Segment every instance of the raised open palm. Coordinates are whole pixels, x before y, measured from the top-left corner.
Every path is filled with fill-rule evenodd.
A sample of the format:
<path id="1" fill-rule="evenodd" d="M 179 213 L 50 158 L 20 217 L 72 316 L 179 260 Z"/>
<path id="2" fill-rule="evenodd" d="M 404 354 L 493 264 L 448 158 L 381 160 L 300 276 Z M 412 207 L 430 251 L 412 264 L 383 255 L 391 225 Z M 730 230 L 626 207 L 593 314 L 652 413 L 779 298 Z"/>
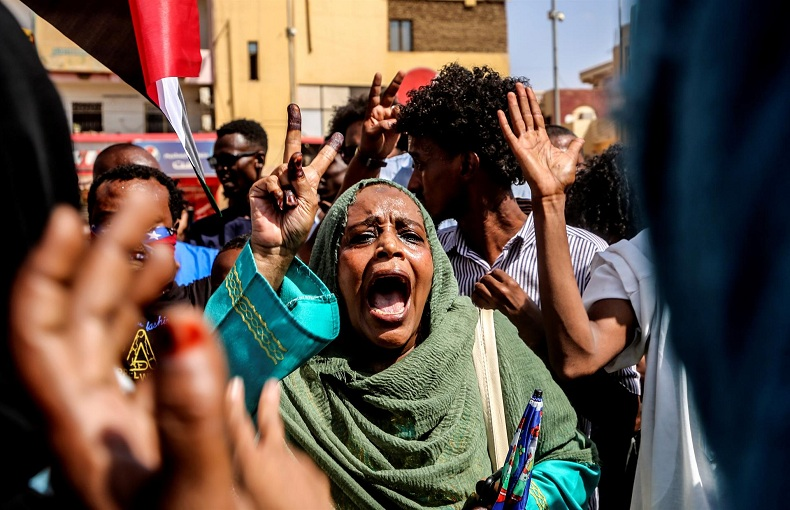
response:
<path id="1" fill-rule="evenodd" d="M 544 118 L 537 100 L 531 88 L 525 88 L 522 83 L 516 83 L 516 93 L 509 92 L 507 97 L 509 108 L 510 124 L 505 113 L 501 109 L 497 113 L 500 126 L 508 144 L 516 157 L 532 192 L 533 201 L 538 198 L 564 194 L 565 189 L 574 182 L 579 153 L 585 141 L 579 137 L 573 140 L 566 151 L 553 146 L 546 131 Z"/>

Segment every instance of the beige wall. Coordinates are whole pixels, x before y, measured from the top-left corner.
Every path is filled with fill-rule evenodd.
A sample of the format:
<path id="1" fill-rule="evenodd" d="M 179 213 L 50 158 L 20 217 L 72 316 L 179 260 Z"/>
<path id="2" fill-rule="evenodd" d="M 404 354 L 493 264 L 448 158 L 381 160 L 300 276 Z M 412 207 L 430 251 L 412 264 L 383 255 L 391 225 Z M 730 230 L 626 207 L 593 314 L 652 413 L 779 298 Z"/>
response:
<path id="1" fill-rule="evenodd" d="M 282 160 L 283 140 L 286 127 L 286 107 L 289 102 L 288 47 L 285 31 L 286 23 L 286 0 L 217 0 L 212 3 L 210 11 L 213 37 L 212 42 L 214 69 L 214 94 L 215 128 L 233 119 L 248 118 L 261 122 L 270 138 L 270 148 L 267 158 L 267 166 L 273 165 Z M 259 48 L 259 81 L 250 81 L 247 47 L 248 41 L 257 41 Z"/>
<path id="2" fill-rule="evenodd" d="M 309 40 L 312 51 L 308 53 L 308 34 L 304 0 L 295 0 L 297 27 L 297 81 L 301 84 L 325 84 L 368 87 L 375 73 L 381 72 L 386 83 L 399 70 L 407 71 L 417 67 L 429 67 L 437 70 L 445 64 L 455 61 L 467 66 L 487 64 L 504 73 L 510 72 L 506 43 L 506 24 L 503 2 L 495 2 L 500 8 L 501 19 L 491 20 L 491 9 L 483 8 L 481 2 L 474 8 L 463 10 L 463 1 L 439 2 L 428 0 L 394 1 L 380 0 L 309 0 L 310 16 Z M 469 24 L 466 29 L 483 30 L 483 25 L 492 31 L 502 30 L 503 44 L 475 45 L 468 48 L 454 49 L 465 37 L 458 37 L 451 43 L 435 44 L 431 42 L 441 37 L 438 33 L 451 27 L 433 25 L 434 20 L 425 18 L 426 13 L 437 15 L 443 11 L 447 17 L 466 12 L 466 19 L 471 20 L 484 16 L 484 22 L 477 26 Z M 395 12 L 416 3 L 433 8 L 413 12 L 415 52 L 388 52 L 390 14 L 399 18 L 408 14 Z M 426 51 L 420 51 L 421 43 Z M 467 51 L 474 47 L 479 51 Z"/>
<path id="3" fill-rule="evenodd" d="M 503 74 L 510 74 L 506 43 L 496 43 L 497 52 L 434 51 L 388 52 L 389 5 L 387 0 L 292 0 L 294 9 L 296 90 L 309 90 L 309 86 L 368 87 L 375 73 L 380 71 L 386 84 L 399 69 L 405 72 L 417 67 L 429 67 L 437 70 L 445 64 L 455 61 L 467 66 L 487 64 Z M 288 39 L 286 35 L 288 0 L 214 0 L 211 11 L 214 36 L 213 45 L 215 68 L 214 100 L 216 127 L 234 118 L 247 117 L 261 122 L 269 136 L 270 145 L 267 166 L 269 170 L 281 161 L 286 124 L 286 108 L 290 101 L 289 62 Z M 494 7 L 501 9 L 501 19 L 494 15 L 493 6 L 481 7 L 485 2 L 478 2 L 477 7 L 465 9 L 466 16 L 484 15 L 492 31 L 498 32 L 501 25 L 501 41 L 506 41 L 504 2 L 494 2 Z M 247 41 L 258 41 L 260 55 L 259 81 L 249 81 Z M 463 0 L 449 2 L 426 2 L 443 4 L 444 9 L 463 9 Z M 333 100 L 342 104 L 347 97 L 326 97 L 323 104 L 325 113 Z M 306 8 L 309 4 L 309 28 Z"/>
<path id="4" fill-rule="evenodd" d="M 49 71 L 64 71 L 80 73 L 111 73 L 108 69 L 63 35 L 41 17 L 35 17 L 35 42 L 38 53 L 45 68 Z"/>

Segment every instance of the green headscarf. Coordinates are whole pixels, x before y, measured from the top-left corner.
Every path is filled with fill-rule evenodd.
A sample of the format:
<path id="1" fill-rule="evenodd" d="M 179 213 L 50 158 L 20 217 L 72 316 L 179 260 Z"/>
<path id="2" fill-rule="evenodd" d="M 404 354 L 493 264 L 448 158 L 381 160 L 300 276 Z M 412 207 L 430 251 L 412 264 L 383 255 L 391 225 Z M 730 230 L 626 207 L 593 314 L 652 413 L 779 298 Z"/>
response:
<path id="1" fill-rule="evenodd" d="M 334 293 L 338 293 L 337 276 L 338 248 L 345 229 L 349 207 L 354 203 L 359 188 L 376 184 L 397 187 L 421 208 L 433 257 L 434 273 L 426 316 L 430 328 L 422 342 L 400 361 L 375 374 L 362 373 L 351 369 L 344 342 L 335 342 L 283 380 L 282 413 L 289 439 L 307 452 L 329 476 L 336 505 L 341 508 L 461 508 L 478 481 L 491 473 L 481 399 L 471 353 L 478 314 L 469 298 L 459 296 L 451 265 L 438 240 L 433 222 L 417 199 L 403 187 L 382 178 L 359 182 L 339 197 L 322 222 L 312 253 L 310 267 Z M 576 431 L 576 414 L 540 359 L 519 338 L 516 330 L 503 315 L 496 313 L 495 324 L 508 436 L 512 435 L 535 387 L 544 390 L 544 412 L 535 463 L 552 459 L 593 464 L 593 453 L 589 443 Z"/>

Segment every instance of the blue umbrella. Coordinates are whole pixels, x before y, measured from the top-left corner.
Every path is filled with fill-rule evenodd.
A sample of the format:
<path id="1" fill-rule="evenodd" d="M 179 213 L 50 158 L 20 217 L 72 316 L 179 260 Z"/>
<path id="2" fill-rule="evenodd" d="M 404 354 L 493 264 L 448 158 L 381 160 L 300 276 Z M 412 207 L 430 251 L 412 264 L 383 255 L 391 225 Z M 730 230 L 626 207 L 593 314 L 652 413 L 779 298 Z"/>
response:
<path id="1" fill-rule="evenodd" d="M 526 506 L 529 495 L 532 471 L 539 433 L 543 406 L 542 389 L 535 389 L 515 432 L 503 467 L 499 472 L 501 478 L 499 492 L 491 510 L 523 510 Z"/>

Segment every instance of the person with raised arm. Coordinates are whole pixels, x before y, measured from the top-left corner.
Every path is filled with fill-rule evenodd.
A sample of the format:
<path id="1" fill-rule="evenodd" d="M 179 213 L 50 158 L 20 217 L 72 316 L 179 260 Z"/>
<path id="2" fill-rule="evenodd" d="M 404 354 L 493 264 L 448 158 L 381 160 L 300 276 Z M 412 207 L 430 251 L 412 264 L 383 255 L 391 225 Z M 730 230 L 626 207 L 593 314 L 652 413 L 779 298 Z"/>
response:
<path id="1" fill-rule="evenodd" d="M 336 508 L 466 508 L 477 503 L 476 483 L 493 473 L 481 395 L 473 360 L 474 329 L 480 315 L 468 297 L 460 296 L 452 268 L 427 211 L 413 194 L 393 181 L 372 178 L 358 182 L 337 198 L 320 226 L 308 269 L 294 256 L 311 228 L 316 209 L 319 173 L 310 168 L 302 169 L 290 152 L 298 150 L 298 116 L 290 118 L 286 164 L 254 186 L 251 196 L 253 229 L 251 238 L 205 310 L 220 334 L 228 354 L 230 374 L 241 376 L 253 396 L 271 376 L 283 378 L 282 412 L 289 444 L 308 454 L 328 475 Z M 577 430 L 575 412 L 541 360 L 524 343 L 504 315 L 494 313 L 506 433 L 510 439 L 535 388 L 543 389 L 545 406 L 530 492 L 530 510 L 543 507 L 583 509 L 597 485 L 600 473 L 594 444 Z M 305 361 L 302 354 L 318 343 L 307 336 L 322 327 L 339 329 L 338 338 Z M 315 314 L 330 296 L 340 311 L 333 318 Z M 267 309 L 266 316 L 255 310 L 259 303 L 282 303 L 282 310 Z M 329 296 L 306 292 L 309 283 L 329 289 Z M 259 411 L 257 400 L 247 396 L 247 411 L 254 417 Z M 293 282 L 304 281 L 301 294 L 294 293 Z"/>
<path id="2" fill-rule="evenodd" d="M 342 186 L 338 192 L 338 196 L 355 184 L 363 179 L 379 177 L 381 169 L 387 165 L 387 159 L 396 150 L 401 134 L 397 129 L 397 114 L 401 105 L 397 104 L 397 93 L 404 79 L 403 71 L 398 71 L 386 88 L 382 92 L 382 73 L 375 73 L 369 92 L 367 105 L 362 126 L 362 131 L 359 143 L 354 153 L 345 157 L 349 158 L 345 179 Z"/>
<path id="3" fill-rule="evenodd" d="M 151 218 L 147 197 L 132 197 L 101 238 L 87 245 L 80 235 L 83 222 L 76 210 L 64 205 L 54 210 L 41 240 L 20 267 L 10 297 L 10 346 L 21 382 L 43 417 L 54 460 L 51 471 L 53 493 L 46 499 L 64 507 L 107 509 L 152 506 L 160 508 L 332 508 L 327 478 L 307 458 L 287 449 L 278 410 L 279 390 L 273 381 L 262 389 L 257 431 L 245 411 L 243 382 L 237 378 L 229 383 L 224 351 L 198 310 L 182 304 L 168 310 L 167 335 L 156 376 L 129 388 L 116 378 L 117 349 L 127 340 L 125 334 L 142 312 L 141 306 L 159 293 L 161 278 L 171 272 L 172 254 L 164 247 L 154 248 L 145 266 L 137 271 L 128 263 L 128 253 L 146 232 Z M 285 484 L 294 489 L 294 493 L 280 490 Z"/>
<path id="4" fill-rule="evenodd" d="M 619 241 L 596 256 L 592 264 L 590 281 L 581 298 L 576 288 L 565 231 L 565 191 L 575 178 L 578 154 L 584 143 L 583 139 L 574 140 L 565 152 L 554 147 L 549 140 L 538 102 L 532 89 L 517 83 L 516 91 L 508 93 L 508 113 L 498 111 L 500 127 L 531 188 L 538 250 L 539 280 L 549 362 L 553 369 L 568 378 L 580 377 L 604 368 L 610 372 L 636 363 L 646 354 L 646 368 L 641 420 L 641 442 L 631 503 L 632 508 L 708 509 L 718 507 L 716 476 L 711 452 L 706 446 L 684 367 L 669 344 L 669 311 L 657 289 L 647 231 L 643 230 L 633 238 Z"/>

